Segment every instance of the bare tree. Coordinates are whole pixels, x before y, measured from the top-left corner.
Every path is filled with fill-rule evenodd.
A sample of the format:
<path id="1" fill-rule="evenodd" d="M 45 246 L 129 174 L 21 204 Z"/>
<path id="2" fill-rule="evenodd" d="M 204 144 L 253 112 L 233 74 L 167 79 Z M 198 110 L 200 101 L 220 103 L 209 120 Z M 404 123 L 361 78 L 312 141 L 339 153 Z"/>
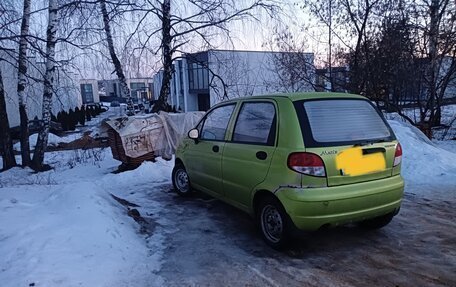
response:
<path id="1" fill-rule="evenodd" d="M 162 38 L 163 68 L 163 78 L 158 102 L 155 105 L 153 109 L 154 112 L 165 109 L 170 91 L 170 84 L 172 76 L 173 71 L 172 66 L 172 57 L 174 52 L 171 47 L 173 38 L 171 34 L 172 25 L 171 24 L 171 0 L 163 0 L 163 2 L 161 5 L 161 13 L 162 13 L 160 17 L 162 22 Z"/>
<path id="2" fill-rule="evenodd" d="M 120 87 L 121 97 L 127 99 L 127 111 L 128 111 L 127 115 L 134 115 L 134 110 L 130 92 L 123 69 L 122 65 L 118 58 L 115 50 L 114 45 L 110 24 L 110 20 L 106 6 L 106 0 L 101 0 L 99 1 L 103 22 L 103 26 L 105 33 L 109 52 L 112 62 L 114 66 L 114 70 L 120 83 Z"/>
<path id="3" fill-rule="evenodd" d="M 217 0 L 213 1 L 205 0 L 187 0 L 175 5 L 179 5 L 182 10 L 186 11 L 185 15 L 180 14 L 171 8 L 173 4 L 171 0 L 164 0 L 157 5 L 151 4 L 149 12 L 155 15 L 161 21 L 161 26 L 152 34 L 161 32 L 161 40 L 160 47 L 162 51 L 163 69 L 164 73 L 159 98 L 153 109 L 154 112 L 165 109 L 170 90 L 170 82 L 172 77 L 173 69 L 172 63 L 174 54 L 180 51 L 180 48 L 189 43 L 195 37 L 199 37 L 205 42 L 210 45 L 209 35 L 216 30 L 224 32 L 229 36 L 229 31 L 226 26 L 232 22 L 241 20 L 254 19 L 256 11 L 260 10 L 268 12 L 272 17 L 273 11 L 279 10 L 277 6 L 266 0 L 254 0 L 244 6 L 238 2 L 233 0 Z"/>
<path id="4" fill-rule="evenodd" d="M 426 17 L 428 14 L 428 24 L 423 28 L 424 36 L 428 35 L 428 51 L 429 65 L 425 80 L 427 83 L 427 95 L 428 101 L 426 105 L 429 109 L 429 122 L 430 126 L 440 125 L 441 121 L 441 108 L 443 99 L 447 88 L 451 81 L 456 79 L 456 6 L 455 2 L 448 0 L 432 0 L 430 1 L 424 1 L 425 6 L 425 10 L 420 12 Z"/>
<path id="5" fill-rule="evenodd" d="M 23 12 L 19 44 L 18 71 L 18 80 L 17 91 L 19 102 L 20 128 L 21 158 L 22 156 L 22 166 L 29 166 L 31 160 L 30 156 L 29 135 L 28 120 L 26 104 L 26 96 L 25 92 L 27 77 L 27 35 L 29 34 L 31 1 L 29 0 L 24 0 L 23 8 Z"/>
<path id="6" fill-rule="evenodd" d="M 408 78 L 407 80 L 412 83 L 407 89 L 413 91 L 414 95 L 412 98 L 413 102 L 419 109 L 419 116 L 414 120 L 414 124 L 418 126 L 423 132 L 431 138 L 432 136 L 432 128 L 441 125 L 441 109 L 448 91 L 452 84 L 456 83 L 456 3 L 449 0 L 434 0 L 428 1 L 415 0 L 411 1 L 404 1 L 404 10 L 409 16 L 404 26 L 412 30 L 411 40 L 413 47 L 409 53 L 410 56 L 413 60 L 409 67 L 409 72 L 405 73 Z M 396 106 L 396 110 L 400 113 L 401 107 Z"/>
<path id="7" fill-rule="evenodd" d="M 49 0 L 48 15 L 48 20 L 46 44 L 46 69 L 44 79 L 44 87 L 42 109 L 42 125 L 38 137 L 34 153 L 33 155 L 32 166 L 35 170 L 43 170 L 44 168 L 43 162 L 44 158 L 44 154 L 47 146 L 51 116 L 51 107 L 54 90 L 54 78 L 56 69 L 55 60 L 55 48 L 57 40 L 57 32 L 59 20 L 58 15 L 59 8 L 58 4 L 58 0 Z"/>
<path id="8" fill-rule="evenodd" d="M 271 84 L 278 86 L 278 90 L 285 92 L 291 92 L 306 91 L 310 89 L 314 90 L 316 89 L 315 80 L 315 67 L 313 61 L 313 55 L 306 50 L 306 45 L 305 41 L 298 41 L 292 33 L 287 29 L 280 29 L 275 28 L 273 33 L 273 37 L 267 44 L 273 52 L 271 60 L 272 71 L 276 74 L 276 79 L 272 79 Z"/>
<path id="9" fill-rule="evenodd" d="M 16 162 L 13 150 L 12 140 L 10 135 L 9 128 L 9 122 L 6 110 L 5 93 L 3 82 L 2 72 L 0 68 L 0 152 L 2 153 L 3 161 L 3 170 L 5 170 L 16 166 Z"/>
<path id="10" fill-rule="evenodd" d="M 350 66 L 349 72 L 350 74 L 350 84 L 349 91 L 356 93 L 366 93 L 366 86 L 367 79 L 373 71 L 367 70 L 365 63 L 370 56 L 372 38 L 380 25 L 382 18 L 386 12 L 392 9 L 391 6 L 394 1 L 386 0 L 329 0 L 325 1 L 315 0 L 306 0 L 306 4 L 305 8 L 310 10 L 317 18 L 321 22 L 328 26 L 331 37 L 331 43 L 335 40 L 343 44 L 348 51 L 345 55 L 349 55 L 348 62 Z M 332 82 L 332 74 L 329 77 Z M 332 65 L 328 63 L 329 68 Z M 328 58 L 331 58 L 328 53 Z"/>
<path id="11" fill-rule="evenodd" d="M 16 164 L 10 130 L 10 125 L 7 112 L 6 101 L 6 93 L 2 74 L 2 70 L 0 67 L 0 154 L 3 160 L 3 170 L 5 170 L 14 167 Z M 17 17 L 16 12 L 12 7 L 12 3 L 8 1 L 2 1 L 0 4 L 0 64 L 4 64 L 4 61 L 8 62 L 9 66 L 11 65 L 9 57 L 13 50 L 7 47 L 12 47 L 12 33 L 14 29 L 11 27 Z M 4 56 L 9 59 L 3 59 Z"/>

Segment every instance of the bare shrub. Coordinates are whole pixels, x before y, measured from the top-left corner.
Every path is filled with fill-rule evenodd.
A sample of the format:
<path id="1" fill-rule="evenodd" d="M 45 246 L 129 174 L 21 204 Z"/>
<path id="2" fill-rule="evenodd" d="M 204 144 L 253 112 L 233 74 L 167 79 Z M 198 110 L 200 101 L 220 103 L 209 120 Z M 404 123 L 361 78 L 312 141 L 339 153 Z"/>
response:
<path id="1" fill-rule="evenodd" d="M 95 148 L 93 149 L 76 149 L 68 161 L 67 164 L 70 168 L 73 168 L 81 164 L 85 165 L 90 164 L 94 165 L 98 167 L 101 167 L 100 162 L 104 160 L 105 156 L 104 152 L 104 148 Z"/>

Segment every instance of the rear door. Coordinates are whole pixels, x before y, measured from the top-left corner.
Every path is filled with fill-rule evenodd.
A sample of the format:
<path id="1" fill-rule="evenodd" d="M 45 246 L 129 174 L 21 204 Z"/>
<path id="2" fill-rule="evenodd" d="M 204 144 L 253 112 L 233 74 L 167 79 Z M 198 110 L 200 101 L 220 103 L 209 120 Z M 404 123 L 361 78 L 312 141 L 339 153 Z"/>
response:
<path id="1" fill-rule="evenodd" d="M 326 171 L 328 186 L 336 186 L 391 177 L 395 150 L 397 142 L 391 129 L 381 114 L 370 101 L 363 99 L 345 98 L 343 99 L 330 99 L 299 101 L 294 104 L 300 117 L 302 131 L 307 152 L 315 153 L 323 159 Z"/>
<path id="2" fill-rule="evenodd" d="M 222 184 L 222 155 L 225 144 L 226 131 L 235 107 L 235 103 L 214 108 L 213 110 L 208 112 L 198 127 L 200 135 L 198 141 L 191 141 L 190 145 L 185 152 L 186 161 L 185 162 L 187 170 L 193 186 L 198 189 L 221 194 L 223 193 Z"/>
<path id="3" fill-rule="evenodd" d="M 222 164 L 223 182 L 223 189 L 226 198 L 234 203 L 239 204 L 245 207 L 249 205 L 251 192 L 255 186 L 264 181 L 269 169 L 275 148 L 277 129 L 277 119 L 276 106 L 274 101 L 262 101 L 247 101 L 242 103 L 233 130 L 231 140 L 227 142 L 224 148 Z"/>

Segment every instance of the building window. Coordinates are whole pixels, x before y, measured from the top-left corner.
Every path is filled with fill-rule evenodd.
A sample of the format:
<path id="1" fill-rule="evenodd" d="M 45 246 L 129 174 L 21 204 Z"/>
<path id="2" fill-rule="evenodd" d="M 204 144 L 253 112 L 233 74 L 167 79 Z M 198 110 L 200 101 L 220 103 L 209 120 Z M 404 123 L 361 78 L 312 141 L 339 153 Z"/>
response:
<path id="1" fill-rule="evenodd" d="M 130 91 L 132 99 L 136 102 L 138 101 L 141 94 L 140 92 L 142 92 L 146 90 L 146 84 L 143 82 L 131 82 L 130 85 Z"/>
<path id="2" fill-rule="evenodd" d="M 82 84 L 80 85 L 81 89 L 81 93 L 83 102 L 85 104 L 94 102 L 93 93 L 93 89 L 92 84 Z"/>
<path id="3" fill-rule="evenodd" d="M 199 90 L 208 89 L 208 78 L 209 76 L 208 69 L 197 63 L 190 63 L 189 66 L 188 70 L 189 84 L 189 89 L 192 90 Z"/>

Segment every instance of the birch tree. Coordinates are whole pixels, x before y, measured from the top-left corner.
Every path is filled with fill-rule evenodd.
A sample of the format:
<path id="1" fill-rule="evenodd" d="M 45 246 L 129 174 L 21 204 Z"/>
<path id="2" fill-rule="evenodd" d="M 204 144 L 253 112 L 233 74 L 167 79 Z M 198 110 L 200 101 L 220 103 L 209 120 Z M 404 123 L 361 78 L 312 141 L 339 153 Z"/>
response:
<path id="1" fill-rule="evenodd" d="M 21 158 L 22 156 L 22 166 L 29 166 L 31 161 L 30 154 L 29 137 L 28 120 L 26 104 L 26 95 L 25 93 L 27 73 L 27 36 L 29 32 L 30 12 L 31 0 L 24 0 L 23 8 L 23 12 L 19 44 L 18 71 L 18 80 L 17 91 L 19 102 L 20 128 Z"/>
<path id="2" fill-rule="evenodd" d="M 2 72 L 0 68 L 0 152 L 2 153 L 3 163 L 3 170 L 5 170 L 16 166 L 16 162 L 13 150 L 12 140 L 10 135 L 9 128 L 9 122 L 6 110 L 5 92 L 3 82 Z"/>
<path id="3" fill-rule="evenodd" d="M 46 36 L 45 72 L 44 79 L 44 87 L 42 109 L 42 124 L 38 136 L 32 162 L 32 167 L 36 170 L 42 170 L 46 167 L 43 165 L 44 155 L 47 146 L 51 115 L 51 111 L 52 99 L 54 91 L 54 79 L 56 67 L 55 64 L 55 48 L 57 40 L 57 31 L 59 22 L 58 17 L 58 13 L 59 9 L 58 4 L 58 0 L 49 0 L 48 15 L 48 22 Z"/>
<path id="4" fill-rule="evenodd" d="M 10 55 L 14 54 L 12 48 L 14 44 L 13 39 L 15 30 L 13 26 L 17 18 L 16 11 L 12 8 L 14 3 L 7 1 L 1 1 L 0 4 L 0 67 L 6 60 L 11 68 L 14 63 L 9 62 Z M 6 95 L 1 66 L 0 68 L 0 154 L 3 160 L 3 170 L 11 168 L 15 166 L 16 162 L 13 150 L 12 140 L 10 130 L 10 126 L 6 106 Z M 3 59 L 4 56 L 9 59 Z"/>

